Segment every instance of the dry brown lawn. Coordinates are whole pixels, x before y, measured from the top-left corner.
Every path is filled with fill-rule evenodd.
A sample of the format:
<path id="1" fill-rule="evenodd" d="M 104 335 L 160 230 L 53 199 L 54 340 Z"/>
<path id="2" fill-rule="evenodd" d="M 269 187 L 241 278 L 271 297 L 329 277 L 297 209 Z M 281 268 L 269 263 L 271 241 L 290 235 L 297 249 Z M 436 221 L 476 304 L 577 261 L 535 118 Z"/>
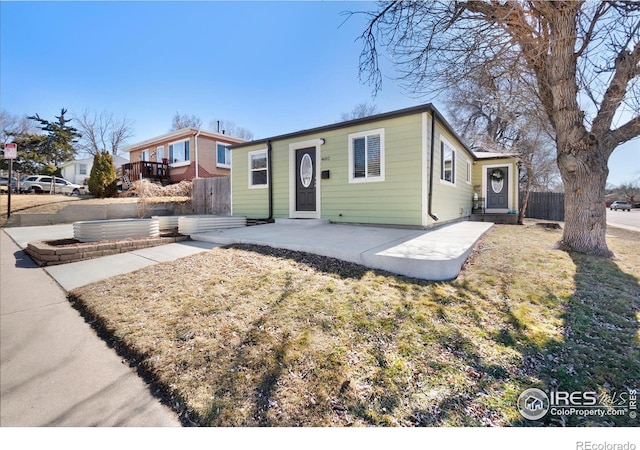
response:
<path id="1" fill-rule="evenodd" d="M 496 226 L 483 238 L 457 280 L 434 283 L 410 279 L 327 258 L 265 247 L 234 246 L 150 267 L 75 290 L 70 298 L 96 328 L 160 390 L 187 424 L 222 426 L 377 426 L 638 425 L 631 417 L 546 417 L 537 423 L 524 420 L 515 407 L 519 394 L 528 387 L 619 393 L 640 385 L 640 351 L 638 329 L 640 305 L 640 234 L 611 228 L 607 241 L 618 258 L 613 260 L 568 254 L 553 248 L 562 232 L 534 226 Z"/>

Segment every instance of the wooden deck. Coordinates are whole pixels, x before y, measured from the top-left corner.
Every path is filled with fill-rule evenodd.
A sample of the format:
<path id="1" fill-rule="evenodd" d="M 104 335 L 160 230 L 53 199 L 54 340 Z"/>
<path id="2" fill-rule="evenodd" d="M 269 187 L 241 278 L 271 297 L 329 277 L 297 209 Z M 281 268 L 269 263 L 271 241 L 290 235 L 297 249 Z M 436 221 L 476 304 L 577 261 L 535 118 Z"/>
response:
<path id="1" fill-rule="evenodd" d="M 139 161 L 123 164 L 122 167 L 123 175 L 128 176 L 131 181 L 134 181 L 142 179 L 163 180 L 169 180 L 169 168 L 168 164 L 144 161 Z"/>

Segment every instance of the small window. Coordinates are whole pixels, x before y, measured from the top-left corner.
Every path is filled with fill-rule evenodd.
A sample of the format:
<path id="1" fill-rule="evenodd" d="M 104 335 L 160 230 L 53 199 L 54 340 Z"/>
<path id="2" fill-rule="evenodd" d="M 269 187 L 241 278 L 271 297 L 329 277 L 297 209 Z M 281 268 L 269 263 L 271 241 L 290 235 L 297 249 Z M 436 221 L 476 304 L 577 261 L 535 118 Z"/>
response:
<path id="1" fill-rule="evenodd" d="M 78 167 L 78 174 L 82 175 L 86 175 L 87 173 L 87 165 L 85 164 L 79 164 Z"/>
<path id="2" fill-rule="evenodd" d="M 348 135 L 349 143 L 349 182 L 384 181 L 384 129 L 379 129 L 360 133 L 356 133 Z"/>
<path id="3" fill-rule="evenodd" d="M 466 160 L 466 170 L 467 168 L 466 175 L 466 183 L 471 184 L 472 180 L 472 165 L 470 161 L 468 160 Z"/>
<path id="4" fill-rule="evenodd" d="M 451 145 L 447 142 L 441 139 L 441 180 L 454 184 L 455 184 L 455 151 Z"/>
<path id="5" fill-rule="evenodd" d="M 148 149 L 141 151 L 140 160 L 143 161 L 149 161 L 149 151 Z"/>
<path id="6" fill-rule="evenodd" d="M 248 156 L 249 158 L 249 188 L 255 188 L 266 187 L 268 184 L 268 171 L 267 150 L 259 150 L 261 151 L 250 152 Z"/>
<path id="7" fill-rule="evenodd" d="M 218 142 L 216 146 L 217 150 L 217 167 L 230 168 L 231 166 L 231 151 L 229 146 Z"/>
<path id="8" fill-rule="evenodd" d="M 162 162 L 165 157 L 164 154 L 164 146 L 159 146 L 156 148 L 157 160 L 158 162 Z"/>
<path id="9" fill-rule="evenodd" d="M 176 142 L 169 145 L 169 162 L 172 163 L 186 162 L 190 161 L 190 140 L 183 140 L 185 141 Z"/>

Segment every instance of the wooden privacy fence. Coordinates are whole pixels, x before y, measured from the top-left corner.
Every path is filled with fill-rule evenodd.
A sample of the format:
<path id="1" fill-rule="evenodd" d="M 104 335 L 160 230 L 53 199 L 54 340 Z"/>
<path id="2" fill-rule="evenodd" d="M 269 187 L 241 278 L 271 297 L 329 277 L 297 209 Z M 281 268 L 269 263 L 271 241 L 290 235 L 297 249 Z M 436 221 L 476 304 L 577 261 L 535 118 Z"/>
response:
<path id="1" fill-rule="evenodd" d="M 217 177 L 215 178 L 198 178 L 193 180 L 192 187 L 192 207 L 195 214 L 231 215 L 231 189 L 229 177 Z"/>
<path id="2" fill-rule="evenodd" d="M 525 217 L 538 219 L 560 221 L 564 221 L 564 193 L 548 192 L 530 192 Z M 520 193 L 520 201 L 522 202 L 526 193 L 522 191 Z"/>

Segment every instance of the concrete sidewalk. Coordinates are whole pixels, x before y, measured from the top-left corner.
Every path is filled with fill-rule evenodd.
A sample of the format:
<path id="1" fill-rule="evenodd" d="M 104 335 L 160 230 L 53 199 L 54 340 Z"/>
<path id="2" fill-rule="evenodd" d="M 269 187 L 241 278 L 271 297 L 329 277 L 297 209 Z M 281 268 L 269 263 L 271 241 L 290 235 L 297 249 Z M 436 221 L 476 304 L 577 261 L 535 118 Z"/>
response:
<path id="1" fill-rule="evenodd" d="M 95 333 L 68 301 L 65 292 L 41 269 L 36 266 L 4 232 L 0 232 L 0 339 L 2 343 L 0 351 L 0 426 L 180 426 L 177 415 L 151 395 L 149 388 Z"/>
<path id="2" fill-rule="evenodd" d="M 71 263 L 51 266 L 44 268 L 60 285 L 64 290 L 69 291 L 81 286 L 146 267 L 160 262 L 171 261 L 205 251 L 217 246 L 218 244 L 202 242 L 184 241 L 176 243 L 142 249 L 129 252 Z M 23 250 L 28 243 L 37 240 L 51 240 L 69 238 L 73 238 L 73 228 L 71 224 L 61 225 L 41 226 L 4 229 L 5 231 Z"/>
<path id="3" fill-rule="evenodd" d="M 323 224 L 315 221 L 293 220 L 288 219 L 271 224 L 251 227 L 218 230 L 190 235 L 192 239 L 223 244 L 239 243 L 264 245 L 298 251 L 302 251 L 335 258 L 402 275 L 429 280 L 448 280 L 456 278 L 476 242 L 494 224 L 482 222 L 460 222 L 430 230 L 423 230 L 331 224 Z"/>

